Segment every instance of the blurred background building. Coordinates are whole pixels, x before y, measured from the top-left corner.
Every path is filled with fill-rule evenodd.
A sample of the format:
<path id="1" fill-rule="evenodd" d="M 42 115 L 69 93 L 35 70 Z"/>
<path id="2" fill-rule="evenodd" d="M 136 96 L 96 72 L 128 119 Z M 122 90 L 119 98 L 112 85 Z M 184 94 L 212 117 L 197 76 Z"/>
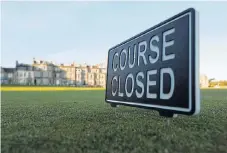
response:
<path id="1" fill-rule="evenodd" d="M 209 81 L 208 77 L 204 74 L 201 74 L 200 77 L 200 86 L 201 88 L 205 88 L 209 87 Z"/>
<path id="2" fill-rule="evenodd" d="M 83 64 L 78 64 L 74 63 L 66 65 L 67 64 L 55 64 L 51 62 L 40 60 L 33 59 L 33 64 L 29 64 L 19 63 L 17 60 L 15 68 L 5 68 L 1 67 L 1 84 L 7 84 L 30 85 L 57 85 L 61 86 L 61 85 L 84 86 L 96 86 L 105 87 L 106 83 L 106 64 L 104 63 L 99 64 L 90 66 L 91 65 Z"/>

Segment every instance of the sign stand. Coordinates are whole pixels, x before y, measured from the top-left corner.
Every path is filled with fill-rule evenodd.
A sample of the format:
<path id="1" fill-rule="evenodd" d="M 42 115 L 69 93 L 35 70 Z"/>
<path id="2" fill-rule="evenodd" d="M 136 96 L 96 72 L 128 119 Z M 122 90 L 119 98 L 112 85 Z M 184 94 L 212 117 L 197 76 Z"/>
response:
<path id="1" fill-rule="evenodd" d="M 110 107 L 119 107 L 119 106 L 113 103 L 109 104 L 112 106 Z"/>
<path id="2" fill-rule="evenodd" d="M 167 127 L 170 126 L 170 119 L 168 117 L 167 122 Z"/>
<path id="3" fill-rule="evenodd" d="M 159 115 L 164 117 L 171 118 L 176 118 L 177 116 L 178 115 L 173 113 L 173 112 L 166 110 L 160 110 L 159 113 Z"/>

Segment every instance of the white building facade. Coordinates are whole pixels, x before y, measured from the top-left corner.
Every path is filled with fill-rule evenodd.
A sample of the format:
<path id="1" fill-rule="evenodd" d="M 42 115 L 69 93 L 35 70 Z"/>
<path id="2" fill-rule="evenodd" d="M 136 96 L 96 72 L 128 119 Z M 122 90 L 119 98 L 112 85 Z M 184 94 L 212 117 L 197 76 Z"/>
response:
<path id="1" fill-rule="evenodd" d="M 105 86 L 106 78 L 106 69 L 99 65 L 91 66 L 85 64 L 81 65 L 75 63 L 67 65 L 63 64 L 57 65 L 52 62 L 43 61 L 41 60 L 37 60 L 33 59 L 33 63 L 31 65 L 27 64 L 20 63 L 20 65 L 16 60 L 16 67 L 14 68 L 1 68 L 1 83 L 9 84 L 10 83 L 14 84 L 27 85 L 55 85 L 60 86 L 64 85 L 83 86 L 100 86 L 104 87 Z"/>

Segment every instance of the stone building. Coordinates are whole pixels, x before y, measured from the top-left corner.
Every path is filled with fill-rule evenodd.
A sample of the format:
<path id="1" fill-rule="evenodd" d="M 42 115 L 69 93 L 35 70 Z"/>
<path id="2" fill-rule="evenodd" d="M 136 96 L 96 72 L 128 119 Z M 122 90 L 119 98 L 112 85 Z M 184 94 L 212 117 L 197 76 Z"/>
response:
<path id="1" fill-rule="evenodd" d="M 90 66 L 86 64 L 81 65 L 73 63 L 68 65 L 64 64 L 55 64 L 52 62 L 48 62 L 46 61 L 33 59 L 32 65 L 20 63 L 19 64 L 17 60 L 16 63 L 16 68 L 1 68 L 1 83 L 9 84 L 8 83 L 27 85 L 62 85 L 85 86 L 105 86 L 106 78 L 106 69 L 102 65 L 98 65 Z"/>
<path id="2" fill-rule="evenodd" d="M 75 72 L 76 80 L 76 84 L 77 86 L 81 86 L 88 85 L 88 72 L 89 66 L 85 64 L 81 65 L 77 64 L 75 68 L 76 68 L 76 74 Z"/>
<path id="3" fill-rule="evenodd" d="M 1 67 L 1 84 L 14 84 L 15 80 L 15 68 L 5 68 Z"/>
<path id="4" fill-rule="evenodd" d="M 53 78 L 55 86 L 56 85 L 60 85 L 64 84 L 65 80 L 65 72 L 61 69 L 59 68 L 61 67 L 55 66 L 54 69 L 54 73 L 55 71 Z"/>
<path id="5" fill-rule="evenodd" d="M 203 74 L 201 75 L 200 76 L 200 86 L 201 88 L 205 88 L 209 86 L 209 81 L 207 76 Z"/>
<path id="6" fill-rule="evenodd" d="M 54 80 L 55 81 L 54 73 L 55 67 L 53 63 L 45 61 L 39 60 L 37 60 L 33 59 L 32 68 L 33 66 L 34 78 L 34 84 L 37 85 L 53 85 L 55 84 Z"/>
<path id="7" fill-rule="evenodd" d="M 59 64 L 61 65 L 55 65 L 55 68 L 59 68 L 60 69 L 60 73 L 59 77 L 60 75 L 59 79 L 61 80 L 60 83 L 61 81 L 60 85 L 75 85 L 76 78 L 75 77 L 76 68 L 75 70 L 75 65 L 74 63 L 70 65 Z"/>
<path id="8" fill-rule="evenodd" d="M 34 67 L 30 65 L 26 64 L 21 64 L 23 63 L 19 64 L 18 62 L 16 62 L 15 75 L 15 84 L 28 85 L 33 85 L 34 83 Z"/>

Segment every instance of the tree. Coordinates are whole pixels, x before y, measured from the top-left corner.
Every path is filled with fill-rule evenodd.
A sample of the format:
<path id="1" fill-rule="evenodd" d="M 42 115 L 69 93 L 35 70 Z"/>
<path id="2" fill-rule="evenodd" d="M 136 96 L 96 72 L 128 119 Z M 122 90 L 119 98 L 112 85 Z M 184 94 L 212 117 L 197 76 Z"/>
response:
<path id="1" fill-rule="evenodd" d="M 210 80 L 209 78 L 209 83 L 214 80 L 215 80 L 215 78 L 211 78 Z"/>
<path id="2" fill-rule="evenodd" d="M 210 87 L 211 87 L 211 83 L 214 79 L 215 81 L 215 78 L 212 78 L 208 80 L 209 86 Z"/>

